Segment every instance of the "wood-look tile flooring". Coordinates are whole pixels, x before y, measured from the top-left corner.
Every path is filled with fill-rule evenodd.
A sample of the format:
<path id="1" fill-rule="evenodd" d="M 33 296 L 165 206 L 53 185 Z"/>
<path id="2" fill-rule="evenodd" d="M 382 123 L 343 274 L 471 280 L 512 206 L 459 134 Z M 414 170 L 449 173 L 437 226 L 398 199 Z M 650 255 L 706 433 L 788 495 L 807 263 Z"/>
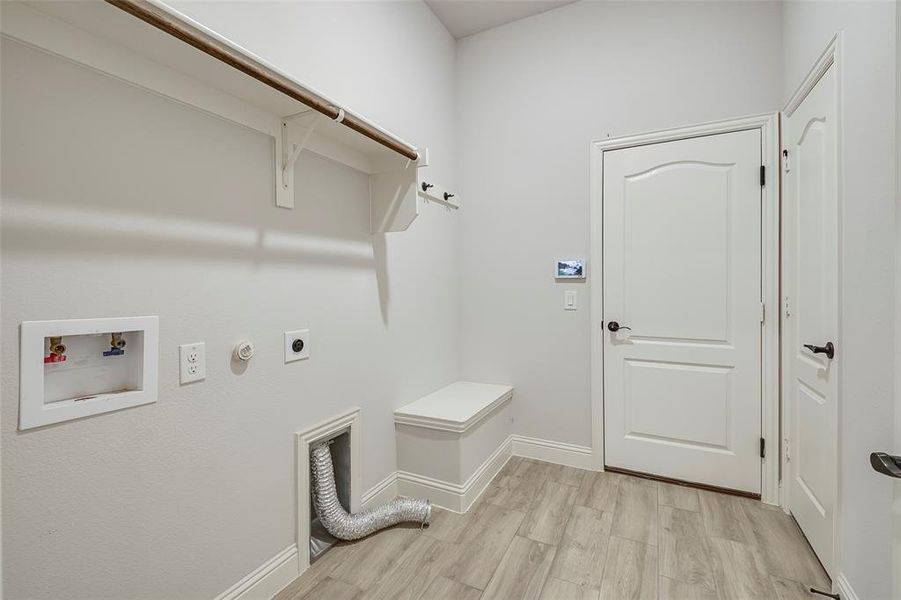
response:
<path id="1" fill-rule="evenodd" d="M 277 596 L 277 600 L 343 599 L 464 600 L 616 600 L 639 599 L 682 600 L 812 600 L 807 588 L 829 589 L 829 581 L 792 519 L 780 510 L 757 501 L 611 473 L 598 473 L 513 457 L 466 515 L 435 509 L 430 527 L 397 526 L 356 542 L 338 544 Z"/>

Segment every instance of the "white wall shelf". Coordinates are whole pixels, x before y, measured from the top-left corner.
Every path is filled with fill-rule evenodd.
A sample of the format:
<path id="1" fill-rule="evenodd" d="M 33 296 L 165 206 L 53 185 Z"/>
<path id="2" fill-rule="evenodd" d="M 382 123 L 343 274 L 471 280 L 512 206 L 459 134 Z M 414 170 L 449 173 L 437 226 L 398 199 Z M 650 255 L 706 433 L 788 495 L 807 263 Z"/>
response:
<path id="1" fill-rule="evenodd" d="M 427 165 L 427 152 L 348 109 L 340 108 L 334 119 L 173 36 L 102 0 L 83 2 L 3 2 L 2 36 L 42 50 L 269 136 L 274 139 L 275 181 L 275 205 L 285 208 L 294 208 L 293 168 L 302 150 L 308 150 L 371 175 L 371 232 L 405 231 L 419 213 L 421 204 L 419 169 Z M 175 23 L 190 27 L 245 60 L 314 95 L 333 108 L 341 106 L 243 48 L 157 0 L 147 0 L 141 3 Z M 351 118 L 359 125 L 386 138 L 396 149 L 389 148 L 342 123 Z M 419 155 L 416 161 L 400 153 Z M 428 196 L 434 201 L 444 198 Z"/>

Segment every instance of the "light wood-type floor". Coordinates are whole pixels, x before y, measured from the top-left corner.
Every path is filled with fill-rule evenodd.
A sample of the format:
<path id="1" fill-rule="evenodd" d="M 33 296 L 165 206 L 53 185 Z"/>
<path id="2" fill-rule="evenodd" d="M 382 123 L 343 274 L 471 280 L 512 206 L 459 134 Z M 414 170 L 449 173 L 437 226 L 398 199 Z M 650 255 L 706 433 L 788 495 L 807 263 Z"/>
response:
<path id="1" fill-rule="evenodd" d="M 598 473 L 513 457 L 466 515 L 434 509 L 431 527 L 394 527 L 357 542 L 338 544 L 277 596 L 277 600 L 343 599 L 456 600 L 609 600 L 648 599 L 811 600 L 808 586 L 829 590 L 829 581 L 792 519 L 780 510 L 757 501 L 611 473 Z"/>

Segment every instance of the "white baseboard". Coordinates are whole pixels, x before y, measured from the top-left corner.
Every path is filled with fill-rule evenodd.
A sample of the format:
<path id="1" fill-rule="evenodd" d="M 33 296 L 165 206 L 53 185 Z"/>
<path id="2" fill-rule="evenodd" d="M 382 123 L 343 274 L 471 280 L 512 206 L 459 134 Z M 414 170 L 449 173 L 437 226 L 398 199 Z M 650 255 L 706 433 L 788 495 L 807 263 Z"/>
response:
<path id="1" fill-rule="evenodd" d="M 509 459 L 512 454 L 512 439 L 508 438 L 473 474 L 464 484 L 459 485 L 423 476 L 418 474 L 401 471 L 397 473 L 398 494 L 405 496 L 428 498 L 433 505 L 458 513 L 465 513 L 472 505 Z"/>
<path id="2" fill-rule="evenodd" d="M 839 594 L 842 600 L 859 600 L 859 598 L 851 586 L 849 581 L 843 573 L 839 573 L 835 582 L 836 590 Z"/>
<path id="3" fill-rule="evenodd" d="M 299 575 L 298 550 L 296 543 L 281 552 L 218 596 L 214 600 L 268 600 L 290 583 Z"/>
<path id="4" fill-rule="evenodd" d="M 364 509 L 388 502 L 398 495 L 427 498 L 438 507 L 460 513 L 467 511 L 512 455 L 583 469 L 591 469 L 591 449 L 588 447 L 517 435 L 511 435 L 476 471 L 464 484 L 460 485 L 404 471 L 399 471 L 389 475 L 365 494 L 362 503 Z"/>
<path id="5" fill-rule="evenodd" d="M 517 435 L 512 435 L 512 455 L 588 470 L 592 470 L 592 455 L 590 447 L 576 445 Z"/>
<path id="6" fill-rule="evenodd" d="M 295 543 L 284 550 L 227 590 L 218 596 L 214 600 L 268 600 L 289 584 L 300 575 L 298 557 L 298 549 Z M 386 503 L 397 497 L 397 473 L 393 472 L 362 495 L 361 502 L 363 510 Z"/>
<path id="7" fill-rule="evenodd" d="M 363 511 L 386 503 L 394 499 L 399 495 L 398 488 L 398 474 L 396 471 L 391 473 L 361 496 L 361 507 Z"/>

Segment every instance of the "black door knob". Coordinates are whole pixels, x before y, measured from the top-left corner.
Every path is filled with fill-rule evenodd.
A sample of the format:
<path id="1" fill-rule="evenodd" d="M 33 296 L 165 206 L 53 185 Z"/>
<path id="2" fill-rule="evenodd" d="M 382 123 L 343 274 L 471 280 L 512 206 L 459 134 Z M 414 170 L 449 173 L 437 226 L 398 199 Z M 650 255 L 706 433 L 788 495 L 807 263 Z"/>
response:
<path id="1" fill-rule="evenodd" d="M 803 346 L 812 352 L 812 353 L 817 354 L 824 354 L 830 359 L 834 359 L 834 352 L 835 348 L 832 342 L 827 342 L 825 346 L 818 346 L 810 344 L 806 344 Z"/>
<path id="2" fill-rule="evenodd" d="M 893 456 L 882 452 L 873 452 L 870 456 L 871 466 L 878 472 L 894 478 L 901 478 L 901 457 L 897 456 Z"/>
<path id="3" fill-rule="evenodd" d="M 619 323 L 615 321 L 610 321 L 607 325 L 607 329 L 611 332 L 616 332 L 622 329 L 630 330 L 631 332 L 631 327 L 623 326 L 619 325 Z"/>

